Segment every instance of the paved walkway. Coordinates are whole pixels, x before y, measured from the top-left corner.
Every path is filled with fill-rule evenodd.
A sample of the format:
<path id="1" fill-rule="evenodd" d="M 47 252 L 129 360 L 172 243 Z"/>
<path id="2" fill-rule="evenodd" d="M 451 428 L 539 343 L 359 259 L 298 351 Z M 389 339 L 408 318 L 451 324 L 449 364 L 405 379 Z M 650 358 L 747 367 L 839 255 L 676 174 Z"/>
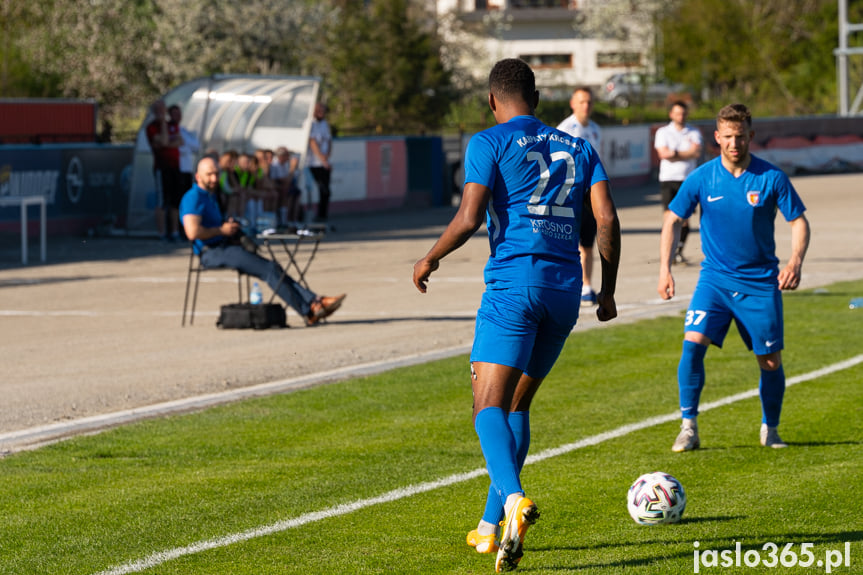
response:
<path id="1" fill-rule="evenodd" d="M 18 449 L 36 440 L 25 431 L 55 426 L 125 410 L 128 419 L 147 406 L 176 401 L 173 409 L 196 407 L 184 399 L 289 380 L 301 385 L 344 376 L 362 365 L 369 371 L 432 354 L 445 355 L 468 350 L 472 337 L 474 315 L 483 289 L 481 272 L 489 251 L 483 230 L 460 250 L 448 257 L 433 277 L 427 295 L 418 294 L 411 282 L 412 263 L 427 251 L 455 211 L 451 208 L 336 218 L 336 230 L 325 240 L 307 277 L 313 289 L 326 295 L 348 292 L 346 304 L 326 325 L 306 329 L 298 316 L 289 311 L 290 330 L 220 331 L 214 326 L 219 306 L 236 298 L 236 275 L 227 272 L 207 273 L 202 278 L 195 326 L 180 328 L 188 248 L 150 240 L 126 238 L 49 238 L 47 264 L 20 266 L 18 236 L 0 238 L 0 396 L 0 451 Z M 793 180 L 809 209 L 814 234 L 804 269 L 803 288 L 863 277 L 863 202 L 859 197 L 863 174 L 801 177 Z M 655 186 L 615 190 L 623 232 L 623 252 L 617 298 L 621 322 L 681 312 L 697 279 L 698 265 L 675 269 L 680 298 L 662 305 L 656 293 L 660 212 Z M 786 258 L 790 250 L 789 226 L 779 222 L 777 240 L 780 257 Z M 577 331 L 597 326 L 592 310 L 584 310 Z M 699 260 L 699 238 L 695 233 L 686 248 L 689 255 Z"/>

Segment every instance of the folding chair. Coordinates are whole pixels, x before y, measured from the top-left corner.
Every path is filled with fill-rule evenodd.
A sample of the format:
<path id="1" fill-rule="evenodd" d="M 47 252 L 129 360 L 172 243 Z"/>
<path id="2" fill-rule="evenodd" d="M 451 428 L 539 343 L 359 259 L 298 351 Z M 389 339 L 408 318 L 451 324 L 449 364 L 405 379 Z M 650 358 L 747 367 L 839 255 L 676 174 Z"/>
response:
<path id="1" fill-rule="evenodd" d="M 202 271 L 224 271 L 228 268 L 205 268 L 200 261 L 200 257 L 195 253 L 193 244 L 190 244 L 190 254 L 187 277 L 182 320 L 181 326 L 184 327 L 188 306 L 190 290 L 192 282 L 192 276 L 194 273 L 194 289 L 189 317 L 189 324 L 193 325 L 200 275 Z M 242 278 L 243 274 L 237 270 L 238 300 L 239 304 L 243 302 Z M 246 277 L 246 293 L 250 294 L 250 281 L 248 275 Z"/>

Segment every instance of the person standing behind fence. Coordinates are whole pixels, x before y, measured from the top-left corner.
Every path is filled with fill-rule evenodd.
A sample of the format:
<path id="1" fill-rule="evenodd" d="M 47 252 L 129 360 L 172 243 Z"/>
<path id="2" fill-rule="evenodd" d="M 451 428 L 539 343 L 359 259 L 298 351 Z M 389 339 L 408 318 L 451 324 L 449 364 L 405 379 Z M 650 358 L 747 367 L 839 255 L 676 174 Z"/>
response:
<path id="1" fill-rule="evenodd" d="M 175 241 L 180 240 L 178 210 L 180 201 L 184 192 L 179 164 L 180 156 L 179 149 L 183 142 L 180 134 L 179 125 L 168 118 L 165 102 L 160 99 L 152 104 L 151 111 L 154 118 L 147 126 L 145 131 L 154 159 L 154 176 L 157 188 L 156 222 L 159 235 L 163 240 Z M 172 233 L 168 236 L 168 228 Z"/>
<path id="2" fill-rule="evenodd" d="M 182 109 L 177 105 L 173 105 L 168 108 L 168 112 L 171 122 L 175 123 L 178 127 L 182 143 L 178 149 L 179 153 L 179 164 L 181 188 L 184 192 L 191 188 L 194 182 L 195 167 L 197 159 L 197 155 L 200 150 L 200 144 L 195 133 L 189 130 L 182 125 Z"/>
<path id="3" fill-rule="evenodd" d="M 316 222 L 325 223 L 328 219 L 328 209 L 331 195 L 330 184 L 332 167 L 330 163 L 330 157 L 332 146 L 332 132 L 326 117 L 328 109 L 324 103 L 317 103 L 314 110 L 314 120 L 311 127 L 310 134 L 308 160 L 308 166 L 317 185 L 319 195 L 316 218 Z"/>
<path id="4" fill-rule="evenodd" d="M 655 134 L 654 145 L 660 160 L 658 179 L 659 179 L 663 213 L 667 210 L 670 202 L 676 195 L 683 181 L 696 167 L 702 151 L 703 139 L 700 130 L 687 124 L 688 106 L 684 101 L 675 101 L 669 108 L 670 123 L 659 128 Z M 687 218 L 682 223 L 678 247 L 674 257 L 674 263 L 681 264 L 686 262 L 683 253 L 684 244 L 689 233 L 689 223 Z"/>
<path id="5" fill-rule="evenodd" d="M 270 178 L 275 183 L 278 193 L 279 217 L 281 226 L 285 226 L 299 221 L 299 189 L 296 183 L 297 169 L 299 158 L 291 153 L 286 147 L 282 146 L 276 149 L 274 158 L 270 166 Z"/>
<path id="6" fill-rule="evenodd" d="M 570 102 L 573 113 L 559 124 L 557 128 L 571 135 L 587 140 L 599 155 L 601 149 L 601 131 L 599 126 L 590 119 L 593 108 L 593 97 L 592 90 L 586 86 L 578 86 L 573 91 Z M 582 289 L 581 300 L 582 304 L 593 305 L 597 303 L 596 294 L 592 287 L 591 282 L 593 266 L 593 247 L 596 235 L 596 223 L 592 215 L 589 204 L 589 197 L 587 200 L 588 204 L 583 212 L 580 234 L 580 252 L 582 263 Z"/>

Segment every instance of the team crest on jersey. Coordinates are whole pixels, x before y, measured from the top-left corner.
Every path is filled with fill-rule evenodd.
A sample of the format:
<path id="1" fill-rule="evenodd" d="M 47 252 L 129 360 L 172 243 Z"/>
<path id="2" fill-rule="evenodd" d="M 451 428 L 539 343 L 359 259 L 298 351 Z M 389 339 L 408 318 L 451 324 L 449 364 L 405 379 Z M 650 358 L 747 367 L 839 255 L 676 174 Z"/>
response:
<path id="1" fill-rule="evenodd" d="M 761 191 L 748 191 L 746 195 L 749 204 L 754 207 L 759 205 L 761 195 Z"/>

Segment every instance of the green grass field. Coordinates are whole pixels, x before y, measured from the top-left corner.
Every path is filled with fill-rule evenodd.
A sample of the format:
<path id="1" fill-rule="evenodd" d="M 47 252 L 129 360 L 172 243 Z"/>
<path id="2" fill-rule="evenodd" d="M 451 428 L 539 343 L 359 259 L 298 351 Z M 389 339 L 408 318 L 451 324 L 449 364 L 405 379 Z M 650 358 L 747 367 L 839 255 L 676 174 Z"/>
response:
<path id="1" fill-rule="evenodd" d="M 147 421 L 0 459 L 0 573 L 17 575 L 123 573 L 237 575 L 300 573 L 493 573 L 494 556 L 476 554 L 463 540 L 482 513 L 488 478 L 477 471 L 484 465 L 472 424 L 466 356 L 269 398 L 246 401 L 187 415 Z M 541 459 L 526 466 L 521 477 L 527 493 L 539 506 L 543 517 L 529 533 L 519 573 L 693 574 L 695 550 L 703 555 L 699 573 L 823 573 L 841 551 L 843 566 L 832 567 L 832 573 L 863 573 L 863 363 L 787 388 L 781 433 L 791 448 L 771 451 L 758 446 L 760 407 L 757 396 L 705 411 L 699 419 L 703 449 L 679 455 L 669 451 L 679 424 L 671 420 L 553 456 L 549 450 L 677 411 L 676 370 L 681 338 L 680 316 L 575 333 L 533 404 L 531 453 Z M 863 294 L 863 281 L 785 295 L 786 373 L 790 379 L 863 354 L 863 310 L 848 310 L 848 299 Z M 627 487 L 640 474 L 657 469 L 674 474 L 685 487 L 689 504 L 681 524 L 649 527 L 636 525 L 626 513 Z M 758 367 L 732 328 L 724 349 L 708 353 L 705 404 L 755 388 Z M 710 552 L 734 551 L 736 544 L 770 561 L 766 544 L 777 544 L 776 568 L 711 566 Z M 787 551 L 814 553 L 809 569 L 792 563 Z"/>

